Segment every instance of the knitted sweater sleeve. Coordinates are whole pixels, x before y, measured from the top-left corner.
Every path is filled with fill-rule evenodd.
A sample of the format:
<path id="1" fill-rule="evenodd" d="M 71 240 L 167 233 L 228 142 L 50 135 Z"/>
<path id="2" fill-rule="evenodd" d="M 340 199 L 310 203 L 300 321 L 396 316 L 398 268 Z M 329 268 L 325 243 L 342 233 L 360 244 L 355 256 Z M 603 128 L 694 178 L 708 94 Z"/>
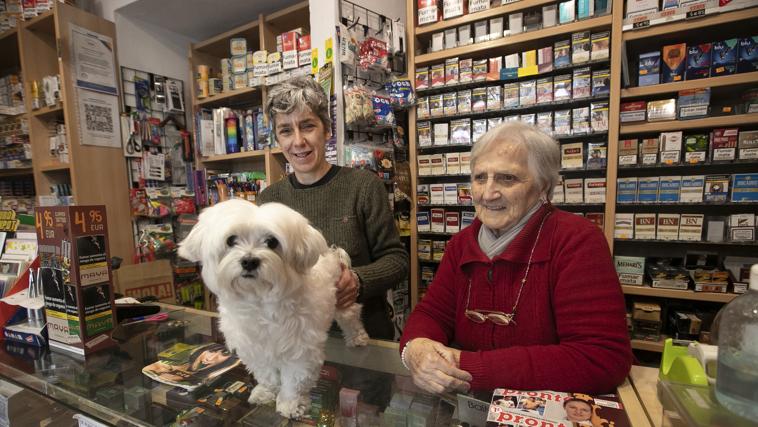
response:
<path id="1" fill-rule="evenodd" d="M 626 329 L 624 300 L 607 244 L 602 234 L 597 229 L 583 228 L 575 233 L 562 233 L 553 243 L 551 275 L 554 286 L 552 302 L 559 344 L 549 345 L 515 346 L 490 351 L 462 352 L 459 366 L 473 375 L 472 389 L 491 389 L 497 387 L 532 390 L 544 389 L 595 394 L 609 392 L 622 383 L 629 371 L 633 359 Z"/>
<path id="2" fill-rule="evenodd" d="M 365 265 L 353 267 L 361 281 L 361 300 L 382 295 L 394 285 L 406 279 L 408 271 L 408 256 L 400 240 L 398 231 L 388 204 L 387 192 L 380 180 L 367 173 L 367 177 L 360 196 L 360 206 L 371 262 Z"/>

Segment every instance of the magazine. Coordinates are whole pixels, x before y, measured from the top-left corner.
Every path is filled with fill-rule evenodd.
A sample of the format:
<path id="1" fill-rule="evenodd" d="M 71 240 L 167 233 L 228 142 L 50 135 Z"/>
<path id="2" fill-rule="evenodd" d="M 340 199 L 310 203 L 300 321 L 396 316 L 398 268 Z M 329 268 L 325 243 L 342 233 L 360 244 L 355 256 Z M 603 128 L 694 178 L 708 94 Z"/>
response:
<path id="1" fill-rule="evenodd" d="M 592 396 L 580 393 L 568 393 L 549 391 L 521 391 L 500 388 L 494 390 L 492 400 L 487 417 L 487 427 L 509 427 L 532 426 L 574 427 L 582 426 L 593 427 L 625 427 L 631 425 L 618 397 L 613 395 Z"/>
<path id="2" fill-rule="evenodd" d="M 153 380 L 170 385 L 179 387 L 191 391 L 204 384 L 210 383 L 219 376 L 240 364 L 239 358 L 222 344 L 212 343 L 193 345 L 182 343 L 176 343 L 171 347 L 158 354 L 159 360 L 143 368 L 142 372 Z"/>

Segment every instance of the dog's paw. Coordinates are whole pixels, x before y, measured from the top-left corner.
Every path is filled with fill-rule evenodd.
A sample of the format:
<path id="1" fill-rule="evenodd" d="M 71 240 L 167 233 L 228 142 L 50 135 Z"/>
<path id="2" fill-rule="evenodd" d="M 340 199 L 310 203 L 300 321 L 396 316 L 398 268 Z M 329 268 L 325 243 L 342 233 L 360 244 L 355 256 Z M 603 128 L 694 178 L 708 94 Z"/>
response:
<path id="1" fill-rule="evenodd" d="M 292 419 L 302 417 L 310 408 L 310 397 L 300 397 L 295 399 L 287 400 L 277 397 L 276 408 L 277 412 L 284 417 Z"/>
<path id="2" fill-rule="evenodd" d="M 349 337 L 347 336 L 345 337 L 346 347 L 355 347 L 366 346 L 369 341 L 369 337 L 365 330 L 362 330 L 354 336 Z"/>
<path id="3" fill-rule="evenodd" d="M 252 404 L 265 404 L 276 401 L 277 396 L 275 390 L 268 386 L 263 384 L 258 383 L 253 389 L 249 397 L 248 402 Z"/>

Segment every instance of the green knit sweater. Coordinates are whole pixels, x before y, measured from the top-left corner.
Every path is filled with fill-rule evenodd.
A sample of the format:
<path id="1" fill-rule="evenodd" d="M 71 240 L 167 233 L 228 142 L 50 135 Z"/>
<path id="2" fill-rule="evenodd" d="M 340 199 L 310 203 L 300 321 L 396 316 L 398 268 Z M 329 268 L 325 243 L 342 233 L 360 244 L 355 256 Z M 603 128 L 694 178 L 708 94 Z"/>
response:
<path id="1" fill-rule="evenodd" d="M 384 298 L 387 290 L 407 278 L 408 256 L 401 243 L 388 202 L 388 194 L 381 181 L 369 171 L 340 167 L 338 171 L 327 183 L 305 188 L 295 188 L 288 178 L 283 179 L 264 190 L 258 197 L 258 204 L 270 202 L 280 202 L 298 211 L 310 220 L 311 224 L 322 232 L 328 243 L 341 247 L 350 255 L 353 269 L 359 276 L 361 283 L 359 302 L 366 302 L 371 299 Z"/>

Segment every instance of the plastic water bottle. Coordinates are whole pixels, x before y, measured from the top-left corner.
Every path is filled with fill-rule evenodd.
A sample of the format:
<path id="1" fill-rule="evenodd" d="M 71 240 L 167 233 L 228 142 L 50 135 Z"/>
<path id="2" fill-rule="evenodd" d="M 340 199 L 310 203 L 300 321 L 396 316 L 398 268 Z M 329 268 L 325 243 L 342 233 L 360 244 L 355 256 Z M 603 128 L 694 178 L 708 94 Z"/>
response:
<path id="1" fill-rule="evenodd" d="M 722 315 L 719 328 L 718 351 L 718 368 L 716 378 L 716 397 L 721 404 L 732 412 L 749 420 L 758 420 L 758 264 L 751 266 L 749 288 L 747 292 L 735 299 L 726 306 Z"/>

